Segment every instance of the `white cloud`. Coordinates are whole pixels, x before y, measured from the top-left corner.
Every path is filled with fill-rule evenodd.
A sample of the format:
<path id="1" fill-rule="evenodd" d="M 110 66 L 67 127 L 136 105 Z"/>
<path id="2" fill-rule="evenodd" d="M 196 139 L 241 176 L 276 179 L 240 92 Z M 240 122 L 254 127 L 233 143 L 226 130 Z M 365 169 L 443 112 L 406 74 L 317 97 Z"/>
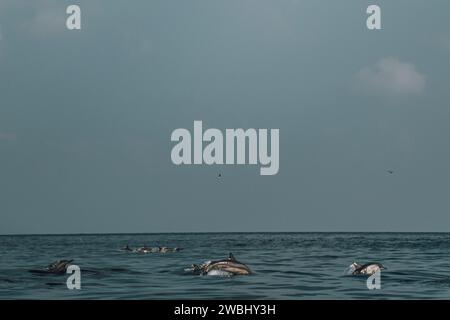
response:
<path id="1" fill-rule="evenodd" d="M 426 84 L 426 77 L 418 71 L 414 65 L 410 63 L 401 61 L 396 58 L 390 57 L 380 60 L 374 67 L 366 67 L 357 72 L 354 77 L 355 83 L 354 85 L 357 90 L 365 93 L 382 95 L 397 96 L 416 95 L 422 93 Z"/>

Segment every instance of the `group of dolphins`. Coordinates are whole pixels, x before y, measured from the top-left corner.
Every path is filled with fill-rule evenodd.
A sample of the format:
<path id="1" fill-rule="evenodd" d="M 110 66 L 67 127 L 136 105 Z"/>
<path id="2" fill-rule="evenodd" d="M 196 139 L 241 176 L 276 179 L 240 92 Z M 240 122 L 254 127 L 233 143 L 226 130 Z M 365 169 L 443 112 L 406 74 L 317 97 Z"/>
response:
<path id="1" fill-rule="evenodd" d="M 172 248 L 166 247 L 151 247 L 145 246 L 135 249 L 130 248 L 129 245 L 124 246 L 126 247 L 121 248 L 121 251 L 131 252 L 142 253 L 160 253 L 177 252 L 182 250 L 182 248 L 176 247 Z"/>
<path id="2" fill-rule="evenodd" d="M 220 276 L 249 275 L 253 273 L 247 265 L 237 260 L 231 252 L 226 259 L 212 261 L 208 261 L 202 264 L 194 264 L 190 267 L 184 270 L 199 275 Z M 386 269 L 381 263 L 371 263 L 359 264 L 355 262 L 348 267 L 346 274 L 353 275 L 372 275 L 381 270 Z M 60 260 L 51 264 L 43 270 L 40 270 L 41 273 L 60 274 L 66 273 L 67 269 L 73 260 Z M 162 247 L 168 250 L 163 252 L 175 252 L 181 250 L 180 248 L 170 248 Z M 137 250 L 132 250 L 126 245 L 127 251 L 140 252 Z M 160 246 L 158 251 L 146 250 L 148 252 L 162 252 Z"/>
<path id="3" fill-rule="evenodd" d="M 246 264 L 239 262 L 231 252 L 228 257 L 228 258 L 220 260 L 212 261 L 208 261 L 200 265 L 194 264 L 189 268 L 185 269 L 185 271 L 189 271 L 198 274 L 204 275 L 223 276 L 244 275 L 248 275 L 253 274 L 251 270 Z M 381 263 L 373 263 L 359 264 L 355 262 L 348 267 L 349 273 L 347 274 L 356 275 L 372 275 L 381 270 L 386 269 Z"/>

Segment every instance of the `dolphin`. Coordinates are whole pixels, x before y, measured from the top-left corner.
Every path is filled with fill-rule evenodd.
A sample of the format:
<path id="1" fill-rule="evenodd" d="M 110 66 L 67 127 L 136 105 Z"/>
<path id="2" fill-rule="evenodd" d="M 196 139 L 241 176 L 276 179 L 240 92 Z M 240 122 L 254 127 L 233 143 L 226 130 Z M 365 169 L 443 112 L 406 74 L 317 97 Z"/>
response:
<path id="1" fill-rule="evenodd" d="M 119 250 L 123 251 L 132 252 L 133 250 L 129 245 L 128 243 L 127 245 Z"/>
<path id="2" fill-rule="evenodd" d="M 49 265 L 46 270 L 50 273 L 54 273 L 58 274 L 62 273 L 66 273 L 66 271 L 68 267 L 73 260 L 59 260 Z"/>
<path id="3" fill-rule="evenodd" d="M 73 260 L 59 260 L 54 262 L 42 270 L 30 270 L 31 273 L 42 274 L 65 274 L 68 267 L 70 265 Z"/>
<path id="4" fill-rule="evenodd" d="M 230 253 L 228 258 L 226 259 L 205 262 L 204 264 L 196 265 L 192 265 L 191 268 L 186 269 L 186 271 L 191 271 L 197 274 L 206 275 L 233 276 L 231 275 L 249 275 L 253 273 L 248 266 L 236 260 L 236 259 L 232 253 Z"/>
<path id="5" fill-rule="evenodd" d="M 152 251 L 152 247 L 148 247 L 144 245 L 144 246 L 139 248 L 135 250 L 138 253 L 151 253 Z"/>
<path id="6" fill-rule="evenodd" d="M 172 248 L 168 247 L 160 247 L 159 250 L 160 253 L 167 253 L 174 252 L 178 252 L 182 250 L 183 250 L 183 248 L 177 247 Z"/>
<path id="7" fill-rule="evenodd" d="M 349 267 L 349 273 L 353 275 L 372 275 L 379 271 L 383 270 L 387 268 L 380 263 L 373 262 L 369 263 L 363 264 L 362 265 L 355 262 Z"/>
<path id="8" fill-rule="evenodd" d="M 182 250 L 182 248 L 177 247 L 173 248 L 167 247 L 149 247 L 145 246 L 134 250 L 134 251 L 138 253 L 164 253 L 177 252 Z"/>

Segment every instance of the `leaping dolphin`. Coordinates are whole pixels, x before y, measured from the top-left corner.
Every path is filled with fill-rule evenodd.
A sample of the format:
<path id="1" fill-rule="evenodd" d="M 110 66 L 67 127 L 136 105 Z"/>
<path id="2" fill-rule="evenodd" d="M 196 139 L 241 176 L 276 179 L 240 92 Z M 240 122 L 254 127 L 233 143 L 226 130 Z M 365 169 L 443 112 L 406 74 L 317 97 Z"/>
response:
<path id="1" fill-rule="evenodd" d="M 197 274 L 206 275 L 233 276 L 231 275 L 248 275 L 252 273 L 252 272 L 248 266 L 236 260 L 236 259 L 231 252 L 228 257 L 229 258 L 215 261 L 209 261 L 199 265 L 194 264 L 189 268 L 185 271 L 191 271 Z"/>
<path id="2" fill-rule="evenodd" d="M 380 263 L 369 263 L 363 264 L 361 265 L 355 262 L 349 267 L 349 273 L 353 275 L 370 275 L 374 274 L 379 271 L 383 270 L 387 268 Z"/>

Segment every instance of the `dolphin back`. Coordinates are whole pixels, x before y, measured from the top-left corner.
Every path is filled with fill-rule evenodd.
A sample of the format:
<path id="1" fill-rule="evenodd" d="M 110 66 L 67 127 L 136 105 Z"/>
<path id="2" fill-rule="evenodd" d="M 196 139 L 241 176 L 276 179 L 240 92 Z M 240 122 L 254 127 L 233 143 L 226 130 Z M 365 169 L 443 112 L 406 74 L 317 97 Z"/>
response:
<path id="1" fill-rule="evenodd" d="M 47 267 L 47 271 L 51 273 L 65 273 L 68 266 L 73 260 L 60 260 L 51 264 Z"/>

